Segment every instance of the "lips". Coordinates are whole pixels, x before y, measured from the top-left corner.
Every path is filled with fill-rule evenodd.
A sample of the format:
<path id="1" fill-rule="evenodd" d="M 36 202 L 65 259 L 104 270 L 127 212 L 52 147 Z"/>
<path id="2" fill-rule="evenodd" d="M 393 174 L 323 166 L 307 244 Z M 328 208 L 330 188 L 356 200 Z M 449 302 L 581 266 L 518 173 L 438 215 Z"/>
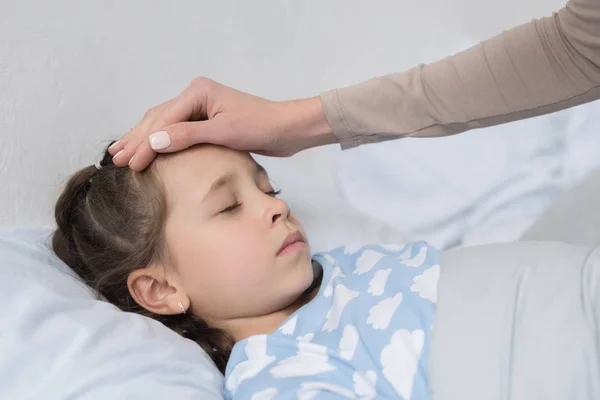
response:
<path id="1" fill-rule="evenodd" d="M 279 254 L 287 247 L 297 242 L 301 242 L 304 243 L 305 241 L 301 233 L 297 231 L 288 235 L 281 246 L 277 253 L 278 254 Z"/>

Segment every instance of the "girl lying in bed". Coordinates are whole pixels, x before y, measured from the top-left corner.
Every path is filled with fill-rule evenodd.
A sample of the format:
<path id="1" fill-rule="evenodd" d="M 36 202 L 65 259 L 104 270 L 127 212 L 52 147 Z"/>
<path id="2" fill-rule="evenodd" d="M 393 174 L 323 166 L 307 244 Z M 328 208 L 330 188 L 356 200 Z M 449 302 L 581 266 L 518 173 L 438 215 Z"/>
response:
<path id="1" fill-rule="evenodd" d="M 280 398 L 377 398 L 426 399 L 432 391 L 428 376 L 431 342 L 440 271 L 440 254 L 422 241 L 406 245 L 374 245 L 356 249 L 339 248 L 324 254 L 312 255 L 302 226 L 283 200 L 279 200 L 266 172 L 247 154 L 212 145 L 203 145 L 169 155 L 161 155 L 142 174 L 114 166 L 107 152 L 99 165 L 87 167 L 71 177 L 56 206 L 57 229 L 53 238 L 53 250 L 102 296 L 122 310 L 150 316 L 203 347 L 225 375 L 225 398 L 269 399 Z M 450 339 L 450 324 L 440 322 L 439 340 Z M 464 289 L 450 286 L 445 305 L 452 307 L 452 293 Z"/>

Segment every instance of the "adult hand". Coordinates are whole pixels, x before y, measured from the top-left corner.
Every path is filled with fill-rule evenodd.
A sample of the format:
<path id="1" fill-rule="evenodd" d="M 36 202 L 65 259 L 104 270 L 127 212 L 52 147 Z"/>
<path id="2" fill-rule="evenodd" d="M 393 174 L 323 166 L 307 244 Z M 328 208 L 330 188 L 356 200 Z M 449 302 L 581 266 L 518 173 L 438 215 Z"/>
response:
<path id="1" fill-rule="evenodd" d="M 249 151 L 272 156 L 289 156 L 308 148 L 338 142 L 324 116 L 319 96 L 308 99 L 280 102 L 275 102 L 241 92 L 205 78 L 196 78 L 180 95 L 147 111 L 141 121 L 109 149 L 116 166 L 130 166 L 132 170 L 140 171 L 147 167 L 155 157 L 157 152 L 165 153 L 179 151 L 200 143 L 212 143 L 239 150 Z"/>

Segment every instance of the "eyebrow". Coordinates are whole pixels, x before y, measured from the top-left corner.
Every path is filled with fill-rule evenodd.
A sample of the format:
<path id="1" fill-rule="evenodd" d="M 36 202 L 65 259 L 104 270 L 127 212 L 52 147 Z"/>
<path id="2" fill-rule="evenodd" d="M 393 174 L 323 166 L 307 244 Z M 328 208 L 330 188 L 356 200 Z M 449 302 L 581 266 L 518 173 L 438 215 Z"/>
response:
<path id="1" fill-rule="evenodd" d="M 224 187 L 232 184 L 236 179 L 238 175 L 235 171 L 228 171 L 212 183 L 209 189 L 204 196 L 202 200 L 203 202 L 212 193 Z M 254 162 L 254 172 L 255 176 L 262 174 L 268 175 L 266 171 L 260 164 Z"/>

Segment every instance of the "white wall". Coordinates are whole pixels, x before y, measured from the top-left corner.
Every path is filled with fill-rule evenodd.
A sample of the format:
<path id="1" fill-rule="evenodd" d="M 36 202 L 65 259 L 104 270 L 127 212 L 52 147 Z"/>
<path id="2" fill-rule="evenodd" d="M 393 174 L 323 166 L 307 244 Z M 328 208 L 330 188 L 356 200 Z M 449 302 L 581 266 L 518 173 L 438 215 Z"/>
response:
<path id="1" fill-rule="evenodd" d="M 274 99 L 284 99 L 313 95 L 323 90 L 359 81 L 376 75 L 405 69 L 416 63 L 431 60 L 464 46 L 467 40 L 482 39 L 501 30 L 559 8 L 565 0 L 454 0 L 409 1 L 405 0 L 255 0 L 251 1 L 197 0 L 157 1 L 144 0 L 54 1 L 0 0 L 0 224 L 50 223 L 52 206 L 65 177 L 80 167 L 93 163 L 108 140 L 118 137 L 136 122 L 146 109 L 178 93 L 195 76 L 204 75 L 241 89 Z"/>

